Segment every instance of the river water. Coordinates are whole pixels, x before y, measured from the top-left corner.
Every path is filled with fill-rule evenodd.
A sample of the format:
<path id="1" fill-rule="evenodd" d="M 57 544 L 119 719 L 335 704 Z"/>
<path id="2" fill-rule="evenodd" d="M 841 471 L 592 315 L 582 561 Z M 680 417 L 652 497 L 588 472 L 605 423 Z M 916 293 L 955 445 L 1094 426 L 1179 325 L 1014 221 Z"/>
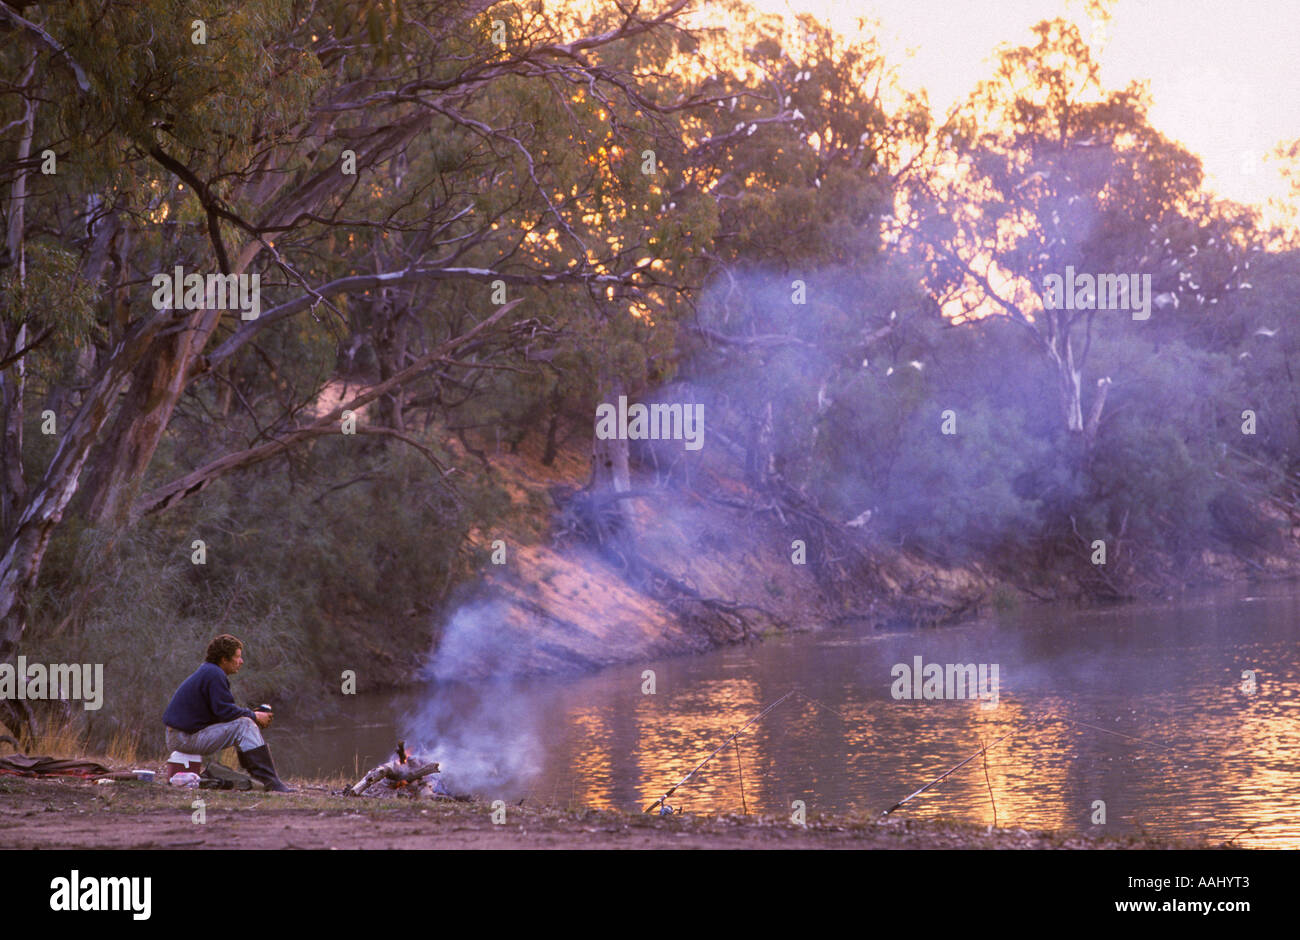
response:
<path id="1" fill-rule="evenodd" d="M 790 815 L 795 801 L 803 801 L 807 813 L 879 813 L 981 748 L 998 743 L 896 813 L 990 824 L 1031 828 L 1224 840 L 1246 847 L 1300 848 L 1300 590 L 1275 585 L 1155 604 L 1137 604 L 1094 610 L 1039 605 L 951 628 L 894 634 L 848 629 L 820 630 L 700 655 L 610 668 L 593 675 L 468 686 L 424 686 L 378 696 L 347 696 L 342 718 L 311 724 L 283 715 L 269 737 L 283 769 L 293 774 L 353 776 L 388 758 L 399 736 L 434 748 L 449 779 L 489 800 L 530 798 L 562 805 L 641 809 L 674 784 L 745 722 L 792 689 L 800 690 L 743 733 L 738 751 L 728 747 L 667 802 L 686 812 L 742 812 Z M 913 665 L 918 655 L 924 663 L 998 665 L 998 701 L 893 698 L 895 664 Z M 654 672 L 654 694 L 646 694 L 646 669 Z"/>

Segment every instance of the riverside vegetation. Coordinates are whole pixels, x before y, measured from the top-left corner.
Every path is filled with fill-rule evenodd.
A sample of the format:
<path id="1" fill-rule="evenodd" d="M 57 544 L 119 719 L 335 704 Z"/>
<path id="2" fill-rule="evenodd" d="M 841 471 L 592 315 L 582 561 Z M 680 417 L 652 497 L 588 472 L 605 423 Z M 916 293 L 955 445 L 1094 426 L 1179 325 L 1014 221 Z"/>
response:
<path id="1" fill-rule="evenodd" d="M 509 7 L 504 49 L 483 3 L 316 3 L 308 16 L 288 0 L 212 3 L 206 44 L 161 0 L 104 5 L 77 1 L 46 10 L 40 31 L 0 19 L 0 184 L 8 226 L 0 267 L 0 659 L 104 664 L 106 705 L 90 714 L 49 702 L 28 715 L 3 702 L 12 732 L 73 735 L 87 748 L 151 747 L 166 692 L 191 670 L 209 636 L 229 629 L 249 643 L 243 696 L 328 711 L 345 668 L 368 690 L 412 679 L 456 603 L 489 580 L 537 615 L 599 626 L 615 590 L 645 626 L 645 649 L 676 653 L 836 618 L 915 627 L 1034 597 L 1093 601 L 1165 593 L 1210 579 L 1294 575 L 1300 487 L 1300 338 L 1290 326 L 1300 283 L 1295 236 L 1206 191 L 1199 159 L 1159 133 L 1141 88 L 1105 89 L 1077 25 L 1041 23 L 949 120 L 938 120 L 905 88 L 884 96 L 890 68 L 870 35 L 846 39 L 805 16 L 797 29 L 739 6 L 734 30 L 686 29 L 678 1 L 636 17 Z M 1139 321 L 1122 312 L 1047 308 L 1033 291 L 1065 267 L 1102 274 L 1137 271 L 1178 302 Z M 174 269 L 260 277 L 260 317 L 152 307 L 148 284 Z M 709 422 L 703 446 L 594 436 L 598 404 L 626 400 L 698 406 Z M 986 276 L 990 250 L 1029 294 L 1001 295 Z M 1282 143 L 1276 155 L 1297 182 L 1300 144 Z M 575 650 L 570 665 L 600 666 L 602 652 Z M 341 410 L 359 413 L 358 434 L 340 433 Z"/>

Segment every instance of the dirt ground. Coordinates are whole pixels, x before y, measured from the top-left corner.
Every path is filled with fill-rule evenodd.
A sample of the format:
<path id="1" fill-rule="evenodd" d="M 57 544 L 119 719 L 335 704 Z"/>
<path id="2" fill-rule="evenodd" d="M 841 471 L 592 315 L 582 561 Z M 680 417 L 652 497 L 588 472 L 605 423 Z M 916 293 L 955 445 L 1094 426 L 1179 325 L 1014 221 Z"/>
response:
<path id="1" fill-rule="evenodd" d="M 530 801 L 506 807 L 506 823 L 494 825 L 489 802 L 348 799 L 320 786 L 294 794 L 246 793 L 174 789 L 161 784 L 0 776 L 0 849 L 294 849 L 533 849 L 550 848 L 573 849 L 901 849 L 1212 848 L 1207 845 L 1166 843 L 1143 839 L 1099 839 L 1073 834 L 987 828 L 958 823 L 908 820 L 899 813 L 883 824 L 867 819 L 810 817 L 805 829 L 784 818 L 748 816 L 668 817 L 634 813 L 548 807 Z M 204 822 L 194 822 L 195 800 L 203 800 Z"/>

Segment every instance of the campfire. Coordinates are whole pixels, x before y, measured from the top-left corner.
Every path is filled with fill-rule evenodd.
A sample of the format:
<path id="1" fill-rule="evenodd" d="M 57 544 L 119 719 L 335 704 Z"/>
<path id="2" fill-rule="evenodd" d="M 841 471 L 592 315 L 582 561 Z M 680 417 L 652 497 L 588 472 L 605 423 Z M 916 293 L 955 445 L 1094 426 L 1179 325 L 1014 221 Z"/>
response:
<path id="1" fill-rule="evenodd" d="M 346 796 L 379 797 L 401 797 L 417 799 L 453 798 L 439 779 L 439 764 L 417 754 L 407 752 L 404 741 L 399 741 L 392 759 L 372 769 L 364 777 L 345 792 Z"/>

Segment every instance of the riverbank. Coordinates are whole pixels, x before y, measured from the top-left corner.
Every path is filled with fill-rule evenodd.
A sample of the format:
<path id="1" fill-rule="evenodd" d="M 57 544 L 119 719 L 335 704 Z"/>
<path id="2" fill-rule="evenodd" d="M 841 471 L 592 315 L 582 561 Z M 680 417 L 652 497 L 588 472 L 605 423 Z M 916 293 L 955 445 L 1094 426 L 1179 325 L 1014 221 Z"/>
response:
<path id="1" fill-rule="evenodd" d="M 551 806 L 528 800 L 507 807 L 505 824 L 493 824 L 491 802 L 438 800 L 433 802 L 344 798 L 323 784 L 293 781 L 313 788 L 292 794 L 183 790 L 156 783 L 24 778 L 0 776 L 0 850 L 31 849 L 663 849 L 1200 849 L 1226 847 L 1202 842 L 1178 842 L 1142 837 L 1096 837 L 1074 833 L 990 828 L 949 821 L 917 821 L 898 816 L 881 823 L 866 817 L 809 815 L 806 828 L 792 824 L 787 817 L 689 814 L 665 817 L 641 813 Z M 204 822 L 194 822 L 196 800 L 202 800 Z"/>
<path id="2" fill-rule="evenodd" d="M 992 622 L 1045 602 L 1083 606 L 1117 597 L 1086 596 L 1070 565 L 1099 573 L 1082 548 L 1068 558 L 1047 551 L 1038 560 L 989 554 L 957 565 L 893 544 L 872 529 L 871 520 L 832 521 L 794 491 L 760 492 L 745 485 L 743 469 L 722 450 L 704 452 L 687 481 L 636 463 L 616 526 L 583 486 L 590 475 L 589 443 L 578 435 L 545 462 L 538 441 L 527 439 L 517 449 L 467 448 L 452 437 L 442 442 L 479 489 L 497 494 L 491 523 L 452 533 L 424 516 L 397 532 L 395 519 L 382 513 L 386 563 L 352 537 L 370 504 L 351 487 L 326 502 L 330 551 L 306 553 L 324 566 L 293 574 L 248 551 L 275 543 L 271 531 L 315 531 L 305 524 L 290 526 L 275 513 L 302 511 L 298 495 L 259 493 L 259 518 L 230 524 L 244 541 L 224 547 L 222 564 L 160 568 L 157 546 L 121 556 L 123 567 L 171 593 L 160 601 L 142 581 L 104 592 L 98 577 L 50 594 L 70 598 L 65 614 L 32 624 L 23 651 L 29 662 L 103 662 L 106 688 L 102 711 L 88 712 L 36 708 L 33 753 L 99 751 L 125 758 L 133 747 L 160 760 L 158 739 L 138 729 L 154 727 L 172 689 L 192 671 L 212 635 L 228 628 L 245 640 L 247 667 L 235 683 L 236 695 L 247 702 L 271 702 L 279 714 L 344 724 L 352 721 L 352 691 L 383 694 L 429 676 L 470 680 L 507 675 L 587 676 L 617 665 L 662 661 L 761 639 L 845 625 L 880 635 L 919 632 L 950 624 Z M 1206 586 L 1292 580 L 1300 575 L 1300 524 L 1271 552 L 1252 557 L 1205 550 L 1182 567 L 1160 554 L 1164 577 L 1135 590 L 1134 599 L 1165 602 Z M 443 535 L 457 545 L 456 576 L 441 580 L 402 560 L 425 555 Z M 258 595 L 274 608 L 193 606 L 230 590 L 229 598 Z M 198 499 L 191 529 L 221 508 Z M 339 576 L 334 548 L 348 556 L 357 578 Z M 1278 507 L 1262 506 L 1280 529 L 1285 521 Z M 297 558 L 291 546 L 276 557 Z"/>
<path id="3" fill-rule="evenodd" d="M 1094 546 L 1059 546 L 1027 556 L 992 552 L 953 561 L 892 543 L 873 529 L 868 513 L 848 524 L 833 519 L 788 486 L 759 491 L 744 482 L 743 468 L 724 448 L 701 454 L 686 483 L 634 461 L 627 498 L 597 498 L 583 486 L 590 474 L 589 445 L 561 446 L 550 463 L 543 462 L 538 443 L 526 441 L 512 454 L 499 450 L 481 469 L 510 499 L 499 530 L 470 532 L 469 542 L 485 562 L 433 628 L 433 646 L 442 646 L 448 630 L 458 630 L 453 663 L 435 663 L 433 670 L 461 680 L 503 675 L 578 675 L 614 665 L 700 652 L 753 639 L 849 623 L 870 630 L 901 632 L 950 625 L 1045 602 L 1086 606 L 1123 601 L 1168 600 L 1207 586 L 1294 580 L 1300 576 L 1300 528 L 1266 500 L 1254 507 L 1280 533 L 1269 551 L 1233 552 L 1225 545 L 1180 559 L 1161 549 L 1147 548 L 1142 573 L 1133 570 L 1129 549 L 1117 550 L 1109 565 L 1094 565 Z M 366 628 L 384 649 L 402 648 L 412 636 L 376 623 Z M 477 619 L 491 620 L 491 630 L 477 630 Z M 407 662 L 419 653 L 407 646 Z"/>

